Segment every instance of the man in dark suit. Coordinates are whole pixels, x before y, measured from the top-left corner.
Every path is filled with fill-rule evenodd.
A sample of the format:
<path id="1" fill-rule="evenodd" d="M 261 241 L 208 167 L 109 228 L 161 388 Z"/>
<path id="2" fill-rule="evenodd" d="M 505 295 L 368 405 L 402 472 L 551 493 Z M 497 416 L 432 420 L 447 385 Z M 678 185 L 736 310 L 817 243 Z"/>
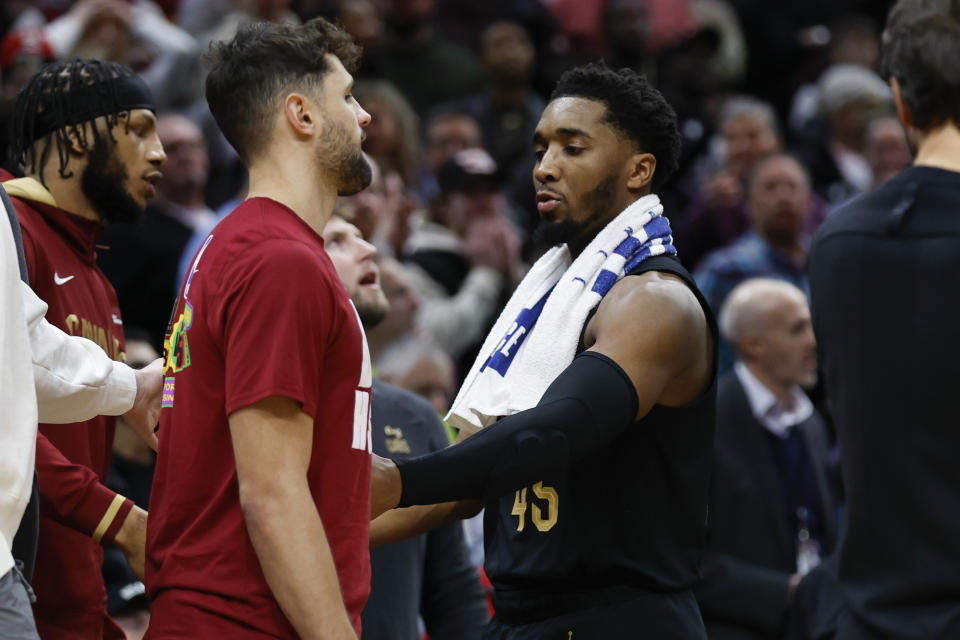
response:
<path id="1" fill-rule="evenodd" d="M 806 297 L 800 289 L 785 281 L 756 277 L 737 286 L 729 296 L 719 315 L 721 333 L 736 349 L 739 360 L 718 382 L 717 415 L 710 507 L 711 534 L 703 566 L 703 580 L 696 594 L 711 640 L 780 638 L 797 583 L 833 548 L 837 535 L 836 496 L 831 483 L 829 440 L 824 421 L 802 390 L 816 382 L 816 348 Z"/>

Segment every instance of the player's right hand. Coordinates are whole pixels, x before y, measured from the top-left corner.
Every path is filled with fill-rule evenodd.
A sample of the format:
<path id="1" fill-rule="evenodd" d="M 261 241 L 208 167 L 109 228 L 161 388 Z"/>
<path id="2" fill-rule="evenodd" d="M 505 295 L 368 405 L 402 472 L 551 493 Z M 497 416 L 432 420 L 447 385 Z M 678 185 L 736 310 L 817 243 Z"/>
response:
<path id="1" fill-rule="evenodd" d="M 372 453 L 371 476 L 371 520 L 385 512 L 396 507 L 400 501 L 402 486 L 401 476 L 395 462 Z"/>

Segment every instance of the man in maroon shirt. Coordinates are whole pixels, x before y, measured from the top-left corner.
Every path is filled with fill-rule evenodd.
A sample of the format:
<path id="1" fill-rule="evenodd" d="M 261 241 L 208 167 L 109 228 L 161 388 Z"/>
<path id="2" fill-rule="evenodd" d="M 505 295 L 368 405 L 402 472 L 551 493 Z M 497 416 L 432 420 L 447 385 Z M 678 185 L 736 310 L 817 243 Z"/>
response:
<path id="1" fill-rule="evenodd" d="M 47 320 L 67 332 L 94 340 L 112 359 L 125 360 L 123 326 L 114 289 L 96 265 L 95 243 L 103 220 L 133 219 L 143 211 L 166 157 L 155 131 L 155 120 L 149 89 L 130 69 L 111 63 L 79 60 L 46 66 L 21 92 L 14 111 L 13 151 L 23 168 L 23 177 L 1 176 L 18 212 L 30 285 L 49 306 Z M 38 598 L 34 608 L 38 632 L 45 638 L 88 640 L 125 637 L 106 613 L 106 593 L 101 576 L 102 544 L 115 544 L 123 550 L 135 571 L 143 575 L 146 513 L 104 486 L 114 434 L 115 417 L 100 416 L 76 425 L 39 425 L 37 461 L 40 495 L 40 523 L 34 586 Z"/>
<path id="2" fill-rule="evenodd" d="M 249 170 L 249 197 L 211 232 L 193 259 L 182 287 L 165 344 L 165 388 L 147 539 L 146 584 L 152 615 L 146 638 L 156 640 L 187 638 L 358 638 L 360 615 L 369 592 L 370 362 L 360 321 L 325 251 L 321 234 L 338 195 L 355 193 L 370 184 L 371 171 L 359 148 L 369 116 L 353 98 L 349 68 L 357 63 L 359 51 L 346 34 L 319 18 L 298 27 L 263 23 L 242 27 L 232 41 L 213 45 L 205 91 L 213 115 Z"/>

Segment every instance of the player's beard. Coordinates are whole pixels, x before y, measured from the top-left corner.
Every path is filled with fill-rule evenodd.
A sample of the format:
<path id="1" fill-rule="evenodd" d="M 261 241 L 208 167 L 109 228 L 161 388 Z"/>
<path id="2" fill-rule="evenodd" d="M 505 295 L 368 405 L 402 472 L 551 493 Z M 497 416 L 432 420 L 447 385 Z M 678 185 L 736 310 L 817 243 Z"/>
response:
<path id="1" fill-rule="evenodd" d="M 558 222 L 541 221 L 533 234 L 534 246 L 542 251 L 565 242 L 575 258 L 609 220 L 620 212 L 611 212 L 613 206 L 614 192 L 617 176 L 611 175 L 583 197 L 582 208 L 589 213 L 583 220 L 568 219 Z"/>
<path id="2" fill-rule="evenodd" d="M 101 218 L 110 222 L 131 222 L 136 220 L 143 214 L 143 208 L 125 188 L 129 175 L 126 168 L 113 153 L 104 137 L 99 137 L 88 153 L 88 162 L 81 175 L 81 191 Z"/>
<path id="3" fill-rule="evenodd" d="M 360 145 L 352 142 L 345 128 L 328 119 L 326 123 L 325 132 L 318 141 L 317 148 L 317 155 L 321 167 L 335 179 L 338 195 L 345 196 L 356 194 L 369 186 L 372 180 L 372 169 L 362 153 Z"/>

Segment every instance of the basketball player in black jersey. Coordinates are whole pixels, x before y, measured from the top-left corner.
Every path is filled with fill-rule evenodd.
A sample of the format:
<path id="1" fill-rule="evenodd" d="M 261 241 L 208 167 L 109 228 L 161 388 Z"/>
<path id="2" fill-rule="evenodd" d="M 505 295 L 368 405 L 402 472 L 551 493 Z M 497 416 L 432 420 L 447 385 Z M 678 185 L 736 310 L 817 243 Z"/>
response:
<path id="1" fill-rule="evenodd" d="M 696 583 L 706 527 L 706 508 L 714 416 L 716 324 L 691 277 L 674 258 L 659 256 L 645 260 L 614 285 L 582 327 L 580 353 L 552 383 L 537 406 L 505 418 L 444 451 L 401 464 L 375 459 L 372 482 L 373 516 L 397 506 L 427 505 L 389 511 L 373 522 L 371 535 L 374 546 L 421 531 L 449 518 L 469 515 L 485 504 L 486 570 L 494 585 L 496 614 L 484 637 L 517 640 L 573 640 L 629 638 L 698 639 L 706 637 L 691 587 Z M 533 173 L 541 215 L 575 255 L 624 208 L 663 183 L 676 167 L 679 145 L 675 114 L 660 94 L 634 72 L 590 64 L 565 73 L 538 123 L 534 141 L 537 160 Z"/>

